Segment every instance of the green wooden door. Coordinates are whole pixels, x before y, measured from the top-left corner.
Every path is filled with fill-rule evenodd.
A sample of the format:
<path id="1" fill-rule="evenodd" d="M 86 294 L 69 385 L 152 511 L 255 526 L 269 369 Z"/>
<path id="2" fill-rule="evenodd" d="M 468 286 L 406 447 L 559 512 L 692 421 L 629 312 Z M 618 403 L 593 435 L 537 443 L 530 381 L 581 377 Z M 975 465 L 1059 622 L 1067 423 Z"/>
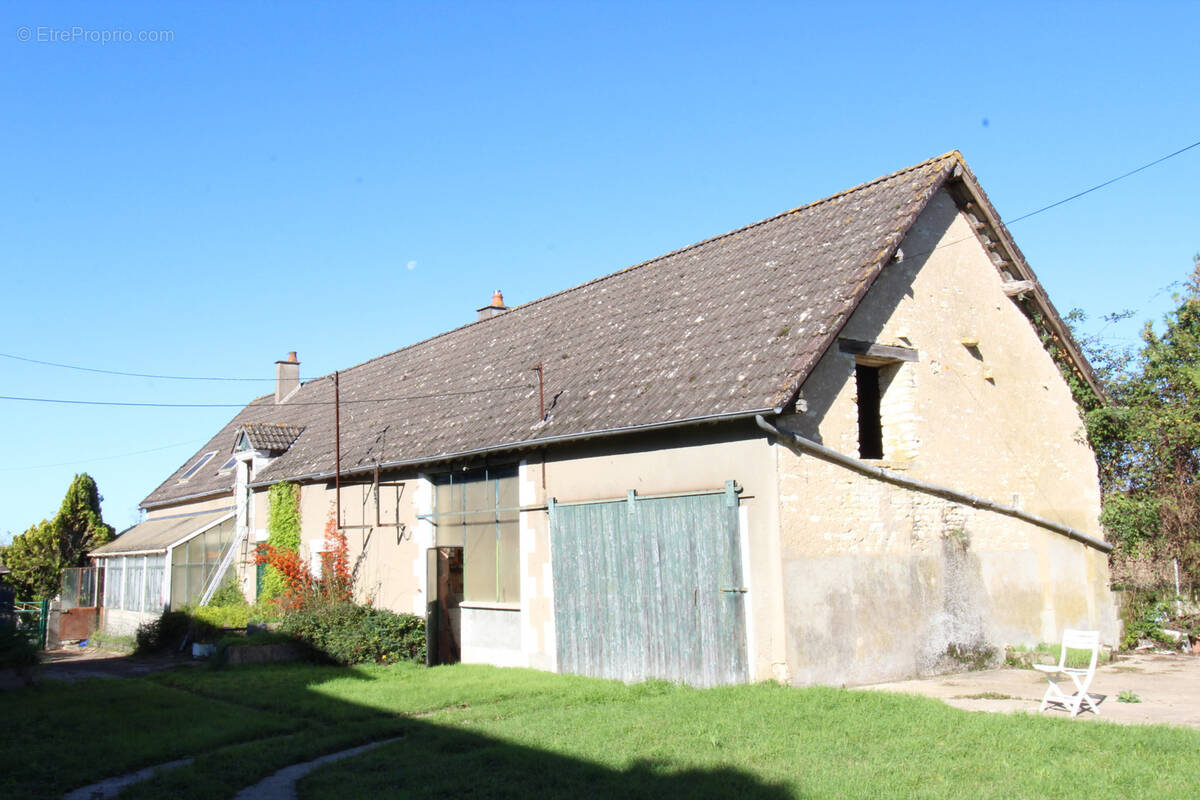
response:
<path id="1" fill-rule="evenodd" d="M 551 505 L 551 540 L 557 656 L 560 671 L 631 681 L 660 678 L 702 687 L 747 681 L 744 596 L 742 581 L 737 499 L 732 480 L 723 491 L 664 497 L 636 497 L 631 491 L 625 500 Z"/>

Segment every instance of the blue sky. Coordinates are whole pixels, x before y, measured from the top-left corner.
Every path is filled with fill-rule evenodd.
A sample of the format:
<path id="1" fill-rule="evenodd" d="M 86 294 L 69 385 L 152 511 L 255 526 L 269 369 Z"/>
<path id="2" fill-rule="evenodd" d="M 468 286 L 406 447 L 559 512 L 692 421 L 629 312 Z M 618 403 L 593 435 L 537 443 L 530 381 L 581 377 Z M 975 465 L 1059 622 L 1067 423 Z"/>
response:
<path id="1" fill-rule="evenodd" d="M 1200 3 L 844 4 L 488 3 L 207 4 L 7 4 L 0 11 L 0 150 L 5 168 L 0 201 L 0 353 L 131 373 L 262 378 L 259 382 L 188 382 L 105 376 L 0 358 L 0 395 L 165 403 L 243 403 L 272 389 L 273 361 L 298 350 L 303 378 L 326 374 L 469 321 L 497 287 L 515 305 L 807 202 L 952 149 L 961 149 L 1004 219 L 1014 218 L 1200 140 L 1195 32 L 1200 29 Z M 1013 234 L 1060 310 L 1137 310 L 1136 321 L 1103 329 L 1117 343 L 1135 340 L 1142 320 L 1161 317 L 1200 244 L 1200 147 L 1105 189 L 1012 226 Z M 104 517 L 120 530 L 136 520 L 137 504 L 233 414 L 233 409 L 131 408 L 0 402 L 0 539 L 54 514 L 74 472 L 91 472 L 105 496 Z"/>

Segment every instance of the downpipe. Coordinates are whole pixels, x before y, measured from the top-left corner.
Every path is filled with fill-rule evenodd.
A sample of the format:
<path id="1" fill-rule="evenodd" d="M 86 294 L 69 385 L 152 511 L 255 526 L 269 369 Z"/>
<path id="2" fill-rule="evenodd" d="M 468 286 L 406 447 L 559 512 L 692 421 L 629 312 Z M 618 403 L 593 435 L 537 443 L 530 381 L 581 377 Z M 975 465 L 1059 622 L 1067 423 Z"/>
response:
<path id="1" fill-rule="evenodd" d="M 976 508 L 984 509 L 1016 518 L 1060 534 L 1105 553 L 1110 553 L 1113 548 L 1111 544 L 1099 540 L 1076 529 L 1014 507 L 997 503 L 988 499 L 918 479 L 905 476 L 865 463 L 860 460 L 838 452 L 792 432 L 782 430 L 768 422 L 761 414 L 756 414 L 755 419 L 757 426 L 792 447 L 870 477 Z"/>

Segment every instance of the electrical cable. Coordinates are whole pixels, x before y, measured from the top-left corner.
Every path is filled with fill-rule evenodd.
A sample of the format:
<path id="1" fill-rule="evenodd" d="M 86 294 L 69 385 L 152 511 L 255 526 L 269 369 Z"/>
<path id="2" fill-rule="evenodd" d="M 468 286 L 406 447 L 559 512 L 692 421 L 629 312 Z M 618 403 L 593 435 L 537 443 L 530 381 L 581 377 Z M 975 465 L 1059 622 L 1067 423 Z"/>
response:
<path id="1" fill-rule="evenodd" d="M 24 471 L 86 464 L 101 461 L 112 460 L 158 452 L 187 445 L 192 446 L 205 440 L 194 439 L 186 441 L 142 450 L 104 456 L 94 457 L 50 464 L 34 465 L 24 465 L 17 467 L 8 467 L 0 468 L 0 472 Z"/>
<path id="2" fill-rule="evenodd" d="M 0 357 L 46 366 L 110 375 L 163 380 L 241 382 L 267 382 L 275 379 L 213 376 L 185 376 L 121 371 L 89 367 L 35 359 L 13 354 L 0 353 Z M 1182 148 L 1060 200 L 1027 213 L 1006 222 L 1001 221 L 1002 225 L 1009 226 L 1036 216 L 1118 182 L 1200 146 L 1199 140 Z M 69 404 L 159 407 L 188 407 L 192 408 L 217 407 L 240 407 L 244 404 L 168 404 L 60 400 L 41 398 L 13 397 L 0 397 L 0 400 L 15 400 Z M 938 250 L 972 240 L 976 237 L 965 237 L 961 239 L 941 244 L 929 250 L 906 254 L 907 257 L 923 256 Z M 388 399 L 381 400 L 347 401 L 348 402 L 382 402 Z M 440 396 L 452 396 L 455 392 L 444 395 L 429 395 L 429 397 Z M 422 399 L 420 398 L 393 398 L 395 399 Z"/>
<path id="3" fill-rule="evenodd" d="M 273 381 L 273 378 L 206 377 L 202 376 L 189 376 L 167 375 L 121 371 L 89 367 L 35 359 L 12 354 L 0 353 L 0 357 L 46 366 L 109 375 L 167 380 L 198 381 L 255 382 Z"/>
<path id="4" fill-rule="evenodd" d="M 0 400 L 55 404 L 99 406 L 167 408 L 248 408 L 250 404 L 242 403 L 164 403 L 63 399 L 17 396 L 0 396 Z M 479 389 L 395 397 L 339 400 L 341 405 L 406 401 L 470 395 L 518 389 L 531 389 L 536 388 L 531 384 L 521 384 Z M 321 406 L 335 406 L 334 401 L 312 401 L 310 402 L 288 402 L 281 405 L 285 407 Z"/>

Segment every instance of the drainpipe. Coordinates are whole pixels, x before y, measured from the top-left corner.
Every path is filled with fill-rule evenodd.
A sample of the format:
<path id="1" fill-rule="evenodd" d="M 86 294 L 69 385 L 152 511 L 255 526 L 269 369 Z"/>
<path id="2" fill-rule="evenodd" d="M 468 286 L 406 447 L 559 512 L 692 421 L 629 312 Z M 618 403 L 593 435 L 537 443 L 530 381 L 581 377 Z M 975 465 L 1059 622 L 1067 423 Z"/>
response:
<path id="1" fill-rule="evenodd" d="M 1112 545 L 1090 536 L 1076 529 L 1014 507 L 996 503 L 988 499 L 899 474 L 867 464 L 860 460 L 840 453 L 794 433 L 782 430 L 767 422 L 759 413 L 754 419 L 760 428 L 796 448 L 873 478 L 977 508 L 981 508 L 1016 518 L 1053 531 L 1105 553 L 1112 552 Z"/>

